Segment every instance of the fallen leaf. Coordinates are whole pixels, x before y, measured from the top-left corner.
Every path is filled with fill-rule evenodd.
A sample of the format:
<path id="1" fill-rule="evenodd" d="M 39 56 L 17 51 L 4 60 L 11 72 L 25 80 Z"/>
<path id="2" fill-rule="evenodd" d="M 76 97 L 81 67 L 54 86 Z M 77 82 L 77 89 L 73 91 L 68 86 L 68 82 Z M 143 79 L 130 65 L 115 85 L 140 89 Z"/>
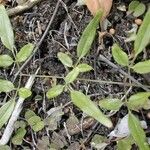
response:
<path id="1" fill-rule="evenodd" d="M 116 126 L 112 132 L 111 130 L 111 133 L 107 136 L 111 137 L 115 137 L 122 138 L 126 137 L 130 135 L 130 132 L 128 124 L 128 115 L 124 116 L 121 120 L 119 120 Z M 140 121 L 141 126 L 143 129 L 147 129 L 147 123 L 143 120 Z"/>
<path id="2" fill-rule="evenodd" d="M 111 9 L 112 5 L 112 1 L 114 0 L 85 0 L 85 3 L 92 14 L 92 15 L 96 15 L 97 11 L 102 10 L 103 11 L 103 15 L 102 20 L 104 20 L 109 13 Z"/>

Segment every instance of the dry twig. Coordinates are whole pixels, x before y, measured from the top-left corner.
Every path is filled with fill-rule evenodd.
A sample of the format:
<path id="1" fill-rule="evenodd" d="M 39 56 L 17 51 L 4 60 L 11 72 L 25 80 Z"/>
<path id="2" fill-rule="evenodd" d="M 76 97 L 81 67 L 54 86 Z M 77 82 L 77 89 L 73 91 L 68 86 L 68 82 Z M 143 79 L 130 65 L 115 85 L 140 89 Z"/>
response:
<path id="1" fill-rule="evenodd" d="M 13 16 L 17 14 L 21 13 L 31 8 L 41 1 L 43 0 L 27 0 L 27 2 L 26 2 L 21 5 L 19 5 L 13 8 L 8 9 L 7 11 L 9 16 Z"/>
<path id="2" fill-rule="evenodd" d="M 104 62 L 110 66 L 116 69 L 123 75 L 128 78 L 135 83 L 140 87 L 146 91 L 150 91 L 150 89 L 149 89 L 145 86 L 139 82 L 133 77 L 131 76 L 120 68 L 116 65 L 110 61 L 102 55 L 99 55 L 99 60 Z"/>

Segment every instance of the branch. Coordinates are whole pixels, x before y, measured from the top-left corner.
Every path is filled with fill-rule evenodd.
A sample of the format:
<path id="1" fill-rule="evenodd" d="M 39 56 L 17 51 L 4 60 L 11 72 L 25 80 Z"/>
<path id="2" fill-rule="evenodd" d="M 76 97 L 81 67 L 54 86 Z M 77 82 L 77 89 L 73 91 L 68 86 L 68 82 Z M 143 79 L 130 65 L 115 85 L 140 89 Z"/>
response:
<path id="1" fill-rule="evenodd" d="M 9 16 L 13 16 L 17 14 L 21 13 L 31 8 L 41 1 L 42 0 L 27 0 L 27 2 L 26 2 L 21 5 L 19 5 L 13 8 L 8 9 L 7 12 Z"/>
<path id="2" fill-rule="evenodd" d="M 121 74 L 125 76 L 135 83 L 140 87 L 146 91 L 150 91 L 150 89 L 149 89 L 145 86 L 143 85 L 133 77 L 128 74 L 116 65 L 110 61 L 102 55 L 99 55 L 99 60 L 104 62 L 110 66 L 118 70 Z"/>

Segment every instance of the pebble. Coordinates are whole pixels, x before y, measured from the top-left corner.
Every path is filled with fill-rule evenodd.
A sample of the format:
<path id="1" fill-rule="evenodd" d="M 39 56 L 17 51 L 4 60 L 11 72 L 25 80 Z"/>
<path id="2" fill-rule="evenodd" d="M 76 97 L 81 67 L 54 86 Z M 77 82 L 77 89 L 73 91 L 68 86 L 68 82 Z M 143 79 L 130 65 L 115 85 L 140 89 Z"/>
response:
<path id="1" fill-rule="evenodd" d="M 135 19 L 135 23 L 140 26 L 141 25 L 143 21 L 140 19 Z"/>
<path id="2" fill-rule="evenodd" d="M 109 31 L 110 34 L 113 35 L 115 34 L 115 29 L 111 28 Z"/>

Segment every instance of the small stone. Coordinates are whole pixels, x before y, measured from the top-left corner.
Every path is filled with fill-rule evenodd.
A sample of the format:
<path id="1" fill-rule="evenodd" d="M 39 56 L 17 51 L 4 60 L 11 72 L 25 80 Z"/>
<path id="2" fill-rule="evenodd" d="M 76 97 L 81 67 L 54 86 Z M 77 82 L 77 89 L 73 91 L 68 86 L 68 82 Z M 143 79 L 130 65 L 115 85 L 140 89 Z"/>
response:
<path id="1" fill-rule="evenodd" d="M 38 33 L 38 28 L 36 28 L 35 31 L 35 33 Z"/>
<path id="2" fill-rule="evenodd" d="M 111 28 L 109 31 L 110 34 L 113 35 L 115 34 L 115 29 Z"/>
<path id="3" fill-rule="evenodd" d="M 45 31 L 46 27 L 46 25 L 42 25 L 41 27 L 42 31 Z"/>
<path id="4" fill-rule="evenodd" d="M 141 25 L 143 21 L 140 19 L 135 19 L 135 23 L 140 26 Z"/>
<path id="5" fill-rule="evenodd" d="M 150 119 L 150 112 L 148 112 L 147 115 L 148 119 Z"/>

